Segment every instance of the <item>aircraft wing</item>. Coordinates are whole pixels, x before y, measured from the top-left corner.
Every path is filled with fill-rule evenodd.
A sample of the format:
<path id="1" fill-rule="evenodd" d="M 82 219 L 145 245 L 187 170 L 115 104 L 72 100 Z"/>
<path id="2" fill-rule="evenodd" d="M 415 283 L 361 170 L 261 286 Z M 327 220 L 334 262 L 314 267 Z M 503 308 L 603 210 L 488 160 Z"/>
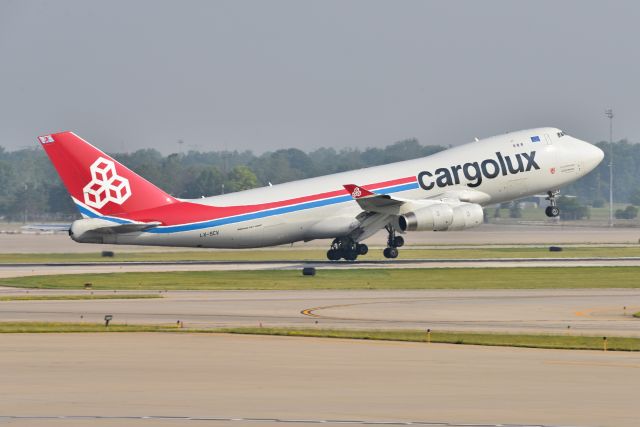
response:
<path id="1" fill-rule="evenodd" d="M 397 198 L 386 195 L 374 193 L 362 187 L 352 184 L 348 184 L 343 186 L 364 211 L 357 216 L 357 219 L 360 223 L 359 227 L 352 231 L 351 237 L 358 240 L 364 240 L 377 232 L 392 220 L 395 216 L 399 215 L 402 209 L 411 200 Z"/>
<path id="2" fill-rule="evenodd" d="M 397 215 L 402 214 L 405 210 L 442 202 L 455 204 L 460 202 L 482 204 L 490 200 L 490 196 L 483 192 L 472 189 L 456 189 L 444 192 L 422 199 L 409 199 L 394 197 L 388 195 L 378 194 L 370 191 L 362 187 L 352 184 L 348 184 L 343 186 L 364 211 L 368 212 L 381 213 L 389 215 Z"/>
<path id="3" fill-rule="evenodd" d="M 457 206 L 471 204 L 481 204 L 490 200 L 490 196 L 483 192 L 472 189 L 461 188 L 439 193 L 423 199 L 406 199 L 375 193 L 364 188 L 353 184 L 348 184 L 343 186 L 363 210 L 356 218 L 360 224 L 351 234 L 352 239 L 363 240 L 387 225 L 396 221 L 398 217 L 429 206 L 442 205 Z M 401 233 L 404 231 L 397 230 Z"/>

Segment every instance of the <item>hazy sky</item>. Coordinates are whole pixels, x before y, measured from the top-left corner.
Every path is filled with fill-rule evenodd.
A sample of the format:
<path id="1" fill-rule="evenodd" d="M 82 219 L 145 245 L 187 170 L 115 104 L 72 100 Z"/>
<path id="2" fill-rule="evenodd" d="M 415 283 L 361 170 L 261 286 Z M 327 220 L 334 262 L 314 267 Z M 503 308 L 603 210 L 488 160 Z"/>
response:
<path id="1" fill-rule="evenodd" d="M 0 0 L 0 145 L 12 149 L 36 145 L 36 135 L 71 129 L 108 152 L 153 147 L 166 153 L 178 150 L 177 140 L 184 139 L 184 150 L 251 149 L 258 152 L 294 146 L 308 151 L 322 146 L 343 147 L 380 146 L 414 136 L 424 144 L 457 144 L 511 130 L 541 126 L 557 126 L 578 137 L 592 141 L 608 139 L 608 123 L 602 111 L 609 106 L 615 109 L 614 136 L 640 142 L 640 2 L 592 1 L 268 1 L 54 1 Z"/>

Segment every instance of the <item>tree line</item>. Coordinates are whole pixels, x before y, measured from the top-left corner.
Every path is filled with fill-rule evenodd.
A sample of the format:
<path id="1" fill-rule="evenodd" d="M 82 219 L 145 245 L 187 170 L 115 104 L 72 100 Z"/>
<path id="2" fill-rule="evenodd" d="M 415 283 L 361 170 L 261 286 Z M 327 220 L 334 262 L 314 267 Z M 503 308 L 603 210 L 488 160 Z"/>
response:
<path id="1" fill-rule="evenodd" d="M 191 151 L 181 154 L 176 153 L 165 156 L 155 149 L 144 149 L 129 153 L 113 153 L 111 156 L 172 195 L 181 198 L 196 198 L 215 195 L 388 163 L 428 156 L 447 148 L 439 145 L 422 145 L 415 139 L 406 139 L 381 148 L 345 149 L 321 148 L 308 153 L 294 148 L 278 150 L 257 155 L 250 151 Z M 68 220 L 74 218 L 77 213 L 56 172 L 41 147 L 9 151 L 0 146 L 0 218 L 11 221 Z M 620 202 L 640 201 L 640 145 L 623 140 L 613 143 L 615 201 Z M 609 143 L 603 142 L 597 144 L 605 153 L 605 159 L 591 174 L 564 189 L 562 193 L 576 195 L 583 203 L 596 205 L 608 200 L 609 176 Z"/>

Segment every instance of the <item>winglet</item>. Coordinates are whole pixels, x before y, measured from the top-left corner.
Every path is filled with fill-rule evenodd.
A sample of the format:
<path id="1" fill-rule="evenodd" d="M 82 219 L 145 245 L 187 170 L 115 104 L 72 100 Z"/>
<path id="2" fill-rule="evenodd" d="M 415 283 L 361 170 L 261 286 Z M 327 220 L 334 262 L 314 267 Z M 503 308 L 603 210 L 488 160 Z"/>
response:
<path id="1" fill-rule="evenodd" d="M 342 186 L 348 191 L 352 198 L 357 199 L 365 198 L 366 197 L 375 196 L 376 194 L 362 187 L 352 184 L 347 184 Z"/>

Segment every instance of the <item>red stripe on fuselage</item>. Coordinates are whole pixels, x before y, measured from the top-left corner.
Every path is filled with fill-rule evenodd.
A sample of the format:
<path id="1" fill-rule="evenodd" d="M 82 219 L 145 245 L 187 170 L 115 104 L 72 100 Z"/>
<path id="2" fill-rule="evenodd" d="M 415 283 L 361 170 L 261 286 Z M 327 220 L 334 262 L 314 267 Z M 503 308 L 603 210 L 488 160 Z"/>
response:
<path id="1" fill-rule="evenodd" d="M 212 220 L 256 212 L 309 202 L 347 195 L 349 194 L 344 188 L 338 190 L 273 202 L 251 205 L 227 206 L 215 206 L 205 205 L 194 202 L 179 201 L 173 204 L 145 210 L 120 214 L 118 217 L 141 222 L 159 221 L 165 226 L 184 224 Z M 368 190 L 372 190 L 415 182 L 416 176 L 403 178 L 366 185 L 361 187 Z"/>

